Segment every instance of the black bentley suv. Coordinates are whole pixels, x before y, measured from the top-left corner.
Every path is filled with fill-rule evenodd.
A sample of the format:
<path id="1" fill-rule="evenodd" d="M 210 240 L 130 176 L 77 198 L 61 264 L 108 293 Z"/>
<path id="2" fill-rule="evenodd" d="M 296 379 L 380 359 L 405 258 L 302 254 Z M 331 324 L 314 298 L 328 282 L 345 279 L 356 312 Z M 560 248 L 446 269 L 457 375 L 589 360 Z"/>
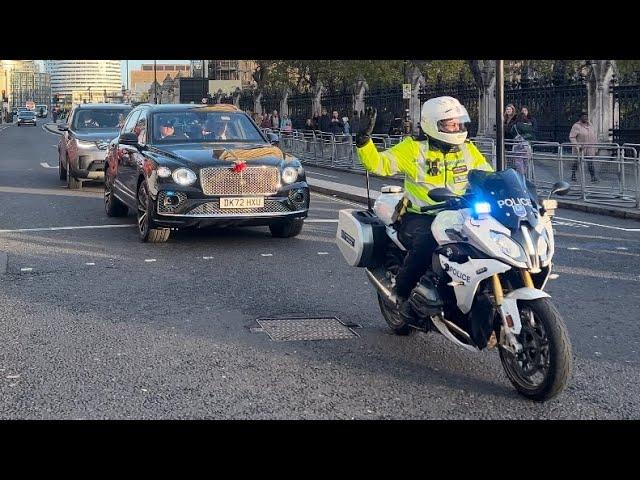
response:
<path id="1" fill-rule="evenodd" d="M 264 134 L 249 116 L 232 105 L 220 104 L 214 105 L 173 104 L 158 105 L 142 104 L 129 113 L 118 136 L 110 142 L 105 161 L 105 208 L 108 216 L 125 216 L 130 209 L 136 213 L 140 240 L 147 242 L 165 242 L 172 229 L 213 226 L 246 226 L 267 225 L 274 237 L 293 237 L 300 233 L 309 208 L 309 191 L 304 170 L 298 159 L 282 152 L 277 146 L 278 138 L 274 133 Z"/>

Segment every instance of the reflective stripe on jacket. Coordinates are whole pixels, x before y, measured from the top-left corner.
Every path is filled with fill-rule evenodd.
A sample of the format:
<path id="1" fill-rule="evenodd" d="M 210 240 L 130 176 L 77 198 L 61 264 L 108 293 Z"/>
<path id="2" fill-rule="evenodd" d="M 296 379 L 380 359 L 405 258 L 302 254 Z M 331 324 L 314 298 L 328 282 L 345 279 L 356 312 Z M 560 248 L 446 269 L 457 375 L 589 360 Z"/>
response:
<path id="1" fill-rule="evenodd" d="M 404 189 L 404 195 L 411 203 L 410 211 L 418 213 L 421 206 L 433 205 L 437 203 L 428 196 L 428 192 L 434 188 L 445 187 L 460 196 L 465 192 L 468 182 L 467 177 L 469 170 L 474 169 L 492 171 L 494 170 L 474 144 L 468 141 L 458 147 L 454 147 L 446 155 L 438 149 L 429 149 L 428 141 L 418 141 L 408 136 L 401 142 L 389 149 L 379 153 L 371 140 L 357 151 L 361 161 L 367 170 L 378 175 L 387 176 L 401 172 L 405 174 Z"/>

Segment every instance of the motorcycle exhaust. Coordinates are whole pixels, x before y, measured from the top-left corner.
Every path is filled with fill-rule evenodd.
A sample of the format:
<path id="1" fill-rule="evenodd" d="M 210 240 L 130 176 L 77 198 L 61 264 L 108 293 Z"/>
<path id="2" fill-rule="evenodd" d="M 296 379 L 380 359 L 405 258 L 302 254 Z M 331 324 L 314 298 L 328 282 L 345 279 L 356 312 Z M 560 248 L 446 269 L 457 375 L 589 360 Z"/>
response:
<path id="1" fill-rule="evenodd" d="M 391 305 L 397 305 L 397 299 L 396 295 L 391 292 L 375 275 L 372 271 L 367 268 L 365 270 L 370 281 L 374 286 L 382 295 L 384 300 Z"/>

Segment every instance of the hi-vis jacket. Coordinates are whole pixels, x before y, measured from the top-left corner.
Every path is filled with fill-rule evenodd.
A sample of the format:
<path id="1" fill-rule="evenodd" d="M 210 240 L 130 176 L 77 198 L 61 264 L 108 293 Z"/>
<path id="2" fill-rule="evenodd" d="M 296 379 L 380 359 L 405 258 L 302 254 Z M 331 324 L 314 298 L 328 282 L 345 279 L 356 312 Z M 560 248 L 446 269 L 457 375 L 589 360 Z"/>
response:
<path id="1" fill-rule="evenodd" d="M 389 149 L 379 153 L 372 141 L 357 149 L 358 154 L 365 168 L 373 173 L 384 176 L 388 176 L 401 172 L 405 173 L 404 192 L 404 197 L 411 202 L 406 210 L 419 214 L 419 207 L 438 204 L 426 194 L 433 188 L 444 187 L 461 196 L 465 192 L 468 181 L 468 172 L 472 169 L 478 169 L 488 171 L 494 170 L 474 144 L 468 141 L 457 147 L 453 147 L 446 155 L 438 149 L 429 149 L 428 141 L 417 141 L 410 137 L 406 137 L 403 141 Z"/>

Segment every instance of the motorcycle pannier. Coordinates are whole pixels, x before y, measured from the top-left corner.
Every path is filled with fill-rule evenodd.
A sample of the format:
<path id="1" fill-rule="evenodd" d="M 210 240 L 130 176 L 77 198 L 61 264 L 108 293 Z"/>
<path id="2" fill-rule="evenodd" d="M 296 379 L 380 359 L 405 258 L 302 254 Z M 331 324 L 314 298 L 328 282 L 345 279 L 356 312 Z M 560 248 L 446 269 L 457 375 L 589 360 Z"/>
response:
<path id="1" fill-rule="evenodd" d="M 349 209 L 339 211 L 339 221 L 336 236 L 336 241 L 340 250 L 348 264 L 355 267 L 364 267 L 373 268 L 381 264 L 384 257 L 384 250 L 387 239 L 385 225 L 379 218 L 369 211 Z"/>

